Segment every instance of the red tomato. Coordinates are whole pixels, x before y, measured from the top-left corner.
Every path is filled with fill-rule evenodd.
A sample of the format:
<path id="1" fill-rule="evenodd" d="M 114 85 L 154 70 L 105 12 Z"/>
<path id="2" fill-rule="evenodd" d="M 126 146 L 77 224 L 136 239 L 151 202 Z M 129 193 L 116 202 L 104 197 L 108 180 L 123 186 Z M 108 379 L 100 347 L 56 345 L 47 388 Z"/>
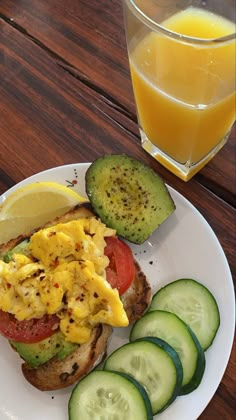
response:
<path id="1" fill-rule="evenodd" d="M 26 343 L 34 343 L 42 340 L 50 336 L 55 332 L 58 327 L 59 323 L 59 318 L 55 315 L 46 315 L 39 319 L 34 319 L 36 318 L 30 320 L 18 321 L 13 315 L 0 310 L 0 333 L 8 339 Z"/>
<path id="2" fill-rule="evenodd" d="M 132 252 L 128 245 L 116 237 L 107 237 L 106 242 L 107 246 L 105 247 L 104 254 L 108 257 L 110 261 L 109 265 L 106 269 L 107 280 L 113 288 L 117 288 L 121 296 L 127 289 L 128 289 L 132 282 L 134 278 L 135 274 L 135 268 L 133 256 Z"/>

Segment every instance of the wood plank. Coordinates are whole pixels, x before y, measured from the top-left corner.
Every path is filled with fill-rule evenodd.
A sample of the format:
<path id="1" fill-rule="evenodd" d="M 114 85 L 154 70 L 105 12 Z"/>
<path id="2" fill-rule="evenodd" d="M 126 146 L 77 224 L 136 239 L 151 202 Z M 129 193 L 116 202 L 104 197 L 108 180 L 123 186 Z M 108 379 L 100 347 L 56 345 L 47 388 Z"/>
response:
<path id="1" fill-rule="evenodd" d="M 63 0 L 46 2 L 41 0 L 32 2 L 24 0 L 19 3 L 9 0 L 0 3 L 0 13 L 8 17 L 12 24 L 20 25 L 26 32 L 71 66 L 75 68 L 79 77 L 83 80 L 95 85 L 125 107 L 129 109 L 134 108 L 129 77 L 121 4 L 121 1 L 109 1 L 105 0 L 88 2 L 84 0 L 77 2 L 71 0 L 64 2 Z M 129 94 L 125 98 L 124 93 L 128 90 Z M 55 6 L 57 13 L 51 13 Z M 93 61 L 91 64 L 91 56 L 93 56 Z"/>
<path id="2" fill-rule="evenodd" d="M 4 59 L 1 63 L 1 72 L 3 76 L 1 86 L 1 128 L 6 135 L 6 139 L 1 139 L 2 143 L 1 153 L 3 157 L 1 163 L 3 168 L 7 168 L 9 164 L 16 169 L 16 163 L 11 156 L 11 162 L 8 161 L 9 146 L 8 139 L 12 137 L 15 141 L 19 137 L 18 147 L 15 151 L 17 160 L 20 159 L 20 151 L 23 145 L 30 163 L 31 154 L 35 154 L 41 147 L 44 152 L 38 155 L 36 171 L 44 169 L 46 151 L 51 154 L 50 149 L 54 149 L 55 165 L 66 163 L 74 156 L 73 152 L 74 148 L 81 155 L 84 151 L 84 147 L 79 138 L 87 141 L 88 146 L 85 155 L 86 160 L 90 160 L 90 155 L 108 152 L 108 145 L 118 152 L 122 151 L 121 141 L 124 134 L 122 127 L 112 120 L 112 115 L 107 116 L 107 105 L 93 95 L 91 90 L 75 79 L 54 63 L 50 56 L 9 25 L 2 21 L 1 26 L 3 53 Z M 103 121 L 110 120 L 109 132 Z M 64 124 L 65 118 L 68 122 L 66 130 Z M 113 138 L 118 139 L 115 144 Z M 39 160 L 42 154 L 42 161 Z"/>
<path id="3" fill-rule="evenodd" d="M 233 206 L 235 209 L 236 205 L 236 124 L 234 124 L 229 138 L 227 143 L 221 150 L 203 170 L 199 172 L 196 178 L 200 183 Z"/>
<path id="4" fill-rule="evenodd" d="M 76 2 L 72 0 L 51 0 L 46 2 L 42 0 L 22 0 L 18 2 L 11 0 L 3 0 L 0 5 L 0 13 L 5 16 L 12 25 L 17 25 L 50 53 L 54 55 L 55 60 L 86 84 L 101 93 L 104 101 L 108 101 L 111 106 L 130 116 L 131 120 L 136 121 L 135 108 L 130 79 L 123 22 L 122 7 L 120 0 L 102 0 L 98 2 L 94 0 L 89 1 L 83 0 Z M 227 144 L 218 154 L 195 178 L 200 183 L 221 197 L 234 207 L 236 203 L 236 174 L 235 170 L 236 148 L 236 137 L 234 129 Z M 135 133 L 138 137 L 138 130 L 136 126 Z M 91 64 L 91 54 L 94 58 Z M 117 118 L 119 123 L 119 117 L 116 113 Z M 51 12 L 56 9 L 56 13 Z"/>
<path id="5" fill-rule="evenodd" d="M 235 392 L 236 374 L 235 376 L 236 368 L 236 342 L 234 342 L 231 357 L 223 378 L 214 397 L 214 405 L 211 401 L 204 411 L 199 417 L 198 420 L 233 420 L 235 416 Z M 227 405 L 227 410 L 225 409 Z"/>

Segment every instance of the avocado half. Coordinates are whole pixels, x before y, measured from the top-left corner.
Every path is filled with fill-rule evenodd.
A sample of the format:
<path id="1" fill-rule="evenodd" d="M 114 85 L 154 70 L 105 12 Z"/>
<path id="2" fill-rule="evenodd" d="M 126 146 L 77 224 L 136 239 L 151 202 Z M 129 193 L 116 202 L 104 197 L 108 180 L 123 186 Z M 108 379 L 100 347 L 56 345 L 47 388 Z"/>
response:
<path id="1" fill-rule="evenodd" d="M 118 235 L 136 244 L 141 244 L 172 214 L 175 209 L 175 204 L 166 186 L 161 178 L 152 168 L 141 162 L 124 154 L 119 155 L 106 155 L 94 161 L 87 170 L 85 178 L 86 187 L 86 191 L 94 210 L 105 224 L 109 227 L 115 229 Z"/>

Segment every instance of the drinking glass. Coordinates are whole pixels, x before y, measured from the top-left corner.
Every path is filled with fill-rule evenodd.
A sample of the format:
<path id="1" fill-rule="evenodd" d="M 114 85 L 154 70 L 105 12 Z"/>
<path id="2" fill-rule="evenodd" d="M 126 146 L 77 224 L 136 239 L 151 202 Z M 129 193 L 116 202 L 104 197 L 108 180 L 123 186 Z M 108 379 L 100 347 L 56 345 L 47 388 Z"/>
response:
<path id="1" fill-rule="evenodd" d="M 205 165 L 222 147 L 226 142 L 235 119 L 235 15 L 235 0 L 191 0 L 123 0 L 126 36 L 132 83 L 140 131 L 142 147 L 158 161 L 186 182 Z"/>

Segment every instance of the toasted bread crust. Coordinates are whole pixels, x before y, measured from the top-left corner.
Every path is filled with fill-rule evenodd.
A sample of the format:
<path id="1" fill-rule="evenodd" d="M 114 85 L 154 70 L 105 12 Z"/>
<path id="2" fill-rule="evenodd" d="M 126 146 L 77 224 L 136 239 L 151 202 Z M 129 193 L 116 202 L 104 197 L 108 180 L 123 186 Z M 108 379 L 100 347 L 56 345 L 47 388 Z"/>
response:
<path id="1" fill-rule="evenodd" d="M 73 352 L 63 360 L 59 360 L 55 357 L 43 365 L 37 368 L 31 368 L 26 362 L 22 366 L 22 372 L 27 381 L 40 390 L 44 391 L 60 389 L 71 385 L 88 373 L 102 360 L 106 353 L 107 343 L 112 331 L 112 327 L 105 324 L 99 324 L 93 330 L 90 339 L 87 343 L 81 345 Z M 135 278 L 128 290 L 122 296 L 122 301 L 130 323 L 132 323 L 143 315 L 147 309 L 151 301 L 151 288 L 147 280 L 138 263 L 135 260 Z M 60 223 L 64 223 L 81 218 L 95 216 L 92 210 L 90 203 L 81 203 L 68 212 L 43 226 L 48 227 Z M 21 235 L 0 246 L 0 257 L 13 248 L 25 239 L 30 237 L 34 231 L 26 235 Z"/>
<path id="2" fill-rule="evenodd" d="M 145 313 L 149 306 L 151 302 L 152 294 L 151 288 L 144 273 L 142 271 L 136 260 L 135 265 L 136 272 L 135 277 L 131 285 L 127 291 L 121 297 L 123 305 L 130 323 L 134 322 L 138 319 Z"/>

